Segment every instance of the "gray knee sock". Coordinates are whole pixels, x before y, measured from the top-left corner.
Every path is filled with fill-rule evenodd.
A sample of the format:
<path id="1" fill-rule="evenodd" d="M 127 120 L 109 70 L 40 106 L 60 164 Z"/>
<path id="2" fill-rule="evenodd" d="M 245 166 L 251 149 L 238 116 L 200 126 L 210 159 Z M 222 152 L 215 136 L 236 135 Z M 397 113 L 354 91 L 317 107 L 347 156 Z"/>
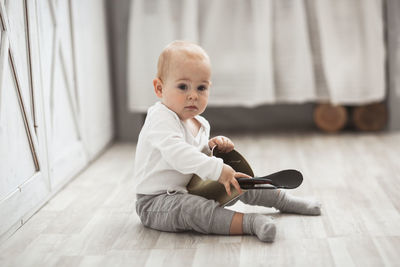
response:
<path id="1" fill-rule="evenodd" d="M 267 207 L 274 207 L 282 212 L 291 213 L 295 213 L 307 215 L 321 215 L 321 203 L 315 200 L 310 200 L 298 197 L 293 196 L 289 194 L 284 190 L 249 190 L 239 199 L 247 204 L 255 205 L 259 205 Z"/>
<path id="2" fill-rule="evenodd" d="M 246 234 L 256 235 L 261 241 L 266 242 L 273 242 L 275 237 L 276 232 L 276 228 L 274 223 L 270 217 L 259 214 L 251 213 L 247 213 L 249 214 L 244 214 L 243 219 L 243 232 Z"/>

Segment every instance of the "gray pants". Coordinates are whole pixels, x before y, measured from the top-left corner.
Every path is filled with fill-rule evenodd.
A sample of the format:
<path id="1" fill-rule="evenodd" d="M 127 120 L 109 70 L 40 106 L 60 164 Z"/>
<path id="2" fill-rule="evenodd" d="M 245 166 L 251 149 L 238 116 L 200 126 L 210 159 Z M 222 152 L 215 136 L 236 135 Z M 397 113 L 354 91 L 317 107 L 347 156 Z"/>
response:
<path id="1" fill-rule="evenodd" d="M 229 234 L 232 218 L 235 212 L 219 206 L 218 202 L 204 198 L 199 196 L 186 193 L 179 193 L 172 195 L 165 194 L 157 195 L 145 195 L 137 194 L 136 210 L 144 226 L 162 231 L 175 232 L 188 231 L 192 230 L 200 233 L 209 234 L 218 234 L 227 235 Z M 274 200 L 278 194 L 278 190 L 249 190 L 237 199 L 242 201 L 247 204 L 256 205 L 261 194 L 266 194 L 270 195 L 271 202 L 269 206 L 274 206 Z M 230 203 L 232 206 L 234 203 Z"/>

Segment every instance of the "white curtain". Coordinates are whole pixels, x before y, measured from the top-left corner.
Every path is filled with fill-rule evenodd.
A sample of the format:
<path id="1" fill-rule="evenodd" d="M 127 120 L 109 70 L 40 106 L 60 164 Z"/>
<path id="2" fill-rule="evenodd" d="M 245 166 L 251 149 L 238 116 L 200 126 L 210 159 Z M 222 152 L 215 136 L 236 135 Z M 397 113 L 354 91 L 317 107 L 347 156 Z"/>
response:
<path id="1" fill-rule="evenodd" d="M 384 33 L 382 0 L 177 0 L 133 0 L 131 7 L 128 52 L 128 103 L 131 111 L 144 111 L 157 100 L 151 85 L 155 75 L 158 56 L 163 48 L 172 40 L 179 39 L 193 41 L 203 46 L 210 56 L 212 64 L 212 85 L 209 105 L 227 106 L 255 106 L 268 103 L 299 103 L 321 101 L 343 104 L 361 104 L 385 99 L 385 64 Z"/>

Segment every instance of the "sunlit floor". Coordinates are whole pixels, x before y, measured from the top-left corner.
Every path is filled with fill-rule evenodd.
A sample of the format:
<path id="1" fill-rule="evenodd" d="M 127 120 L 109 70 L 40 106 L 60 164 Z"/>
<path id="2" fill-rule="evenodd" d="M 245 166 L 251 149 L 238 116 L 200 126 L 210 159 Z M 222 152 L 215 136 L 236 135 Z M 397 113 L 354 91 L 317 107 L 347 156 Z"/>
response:
<path id="1" fill-rule="evenodd" d="M 253 236 L 208 236 L 192 233 L 166 233 L 144 228 L 134 210 L 136 180 L 132 177 L 135 145 L 117 143 L 61 191 L 8 240 L 0 248 L 0 266 L 199 266 L 383 266 L 399 266 L 400 255 L 400 133 L 363 134 L 347 133 L 336 135 L 328 135 L 312 133 L 293 134 L 237 135 L 232 137 L 238 151 L 246 157 L 257 175 L 263 175 L 287 168 L 294 168 L 303 172 L 304 182 L 299 188 L 291 191 L 294 195 L 315 197 L 321 200 L 323 215 L 318 217 L 282 214 L 273 209 L 236 204 L 233 209 L 245 212 L 260 212 L 269 214 L 275 218 L 278 231 L 275 242 L 271 244 L 263 243 Z"/>

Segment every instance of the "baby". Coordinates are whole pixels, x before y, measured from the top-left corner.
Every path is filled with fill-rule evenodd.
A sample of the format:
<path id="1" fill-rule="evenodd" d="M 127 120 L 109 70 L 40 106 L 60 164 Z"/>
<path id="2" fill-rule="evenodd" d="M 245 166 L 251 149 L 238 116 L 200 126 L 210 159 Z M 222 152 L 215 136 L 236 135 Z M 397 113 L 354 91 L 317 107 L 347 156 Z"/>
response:
<path id="1" fill-rule="evenodd" d="M 262 241 L 271 242 L 275 239 L 276 227 L 270 216 L 253 213 L 244 214 L 220 207 L 217 202 L 187 192 L 186 187 L 194 173 L 204 179 L 215 180 L 224 185 L 229 196 L 232 186 L 242 193 L 236 178 L 250 176 L 235 171 L 230 166 L 223 163 L 222 159 L 208 156 L 212 147 L 216 146 L 219 151 L 228 152 L 234 149 L 234 144 L 228 137 L 220 136 L 209 139 L 210 125 L 200 114 L 204 111 L 207 105 L 211 83 L 211 70 L 210 59 L 204 50 L 198 45 L 183 41 L 174 41 L 163 50 L 159 58 L 157 76 L 153 81 L 155 94 L 161 100 L 148 109 L 147 116 L 138 140 L 134 167 L 135 175 L 138 179 L 136 209 L 141 221 L 145 226 L 162 231 L 177 232 L 190 230 L 206 234 L 238 235 L 243 234 L 255 235 Z M 274 207 L 282 212 L 316 215 L 320 215 L 320 202 L 293 197 L 282 190 L 249 190 L 238 198 L 246 204 Z"/>

